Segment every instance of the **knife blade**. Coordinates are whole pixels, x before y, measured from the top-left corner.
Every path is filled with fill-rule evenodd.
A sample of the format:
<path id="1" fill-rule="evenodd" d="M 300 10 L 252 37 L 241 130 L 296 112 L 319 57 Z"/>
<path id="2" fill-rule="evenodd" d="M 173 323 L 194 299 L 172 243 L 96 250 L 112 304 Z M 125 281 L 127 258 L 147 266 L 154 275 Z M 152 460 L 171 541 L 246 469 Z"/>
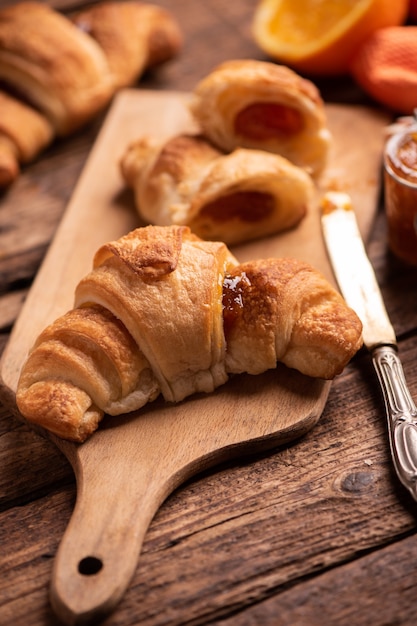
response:
<path id="1" fill-rule="evenodd" d="M 362 323 L 364 344 L 370 353 L 382 392 L 385 406 L 390 447 L 393 464 L 399 479 L 417 502 L 417 410 L 407 385 L 401 361 L 398 355 L 397 339 L 386 310 L 373 268 L 368 258 L 359 229 L 350 196 L 343 192 L 326 192 L 321 200 L 321 221 L 323 235 L 331 265 L 340 290 L 346 302 L 357 314 Z"/>

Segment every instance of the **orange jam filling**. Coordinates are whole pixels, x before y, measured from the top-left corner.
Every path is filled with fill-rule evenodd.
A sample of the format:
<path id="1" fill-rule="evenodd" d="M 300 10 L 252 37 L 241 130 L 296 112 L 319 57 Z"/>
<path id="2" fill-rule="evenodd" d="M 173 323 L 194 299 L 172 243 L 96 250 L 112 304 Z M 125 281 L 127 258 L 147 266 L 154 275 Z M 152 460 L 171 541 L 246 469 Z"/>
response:
<path id="1" fill-rule="evenodd" d="M 209 216 L 213 221 L 222 222 L 234 219 L 238 219 L 244 222 L 257 222 L 265 219 L 273 212 L 275 204 L 273 197 L 271 195 L 254 191 L 242 191 L 220 197 L 206 204 L 201 210 L 201 214 L 205 216 Z"/>
<path id="2" fill-rule="evenodd" d="M 242 274 L 234 276 L 225 276 L 223 284 L 223 295 L 222 299 L 223 309 L 223 319 L 224 331 L 226 338 L 234 326 L 237 319 L 243 311 L 244 303 L 244 292 L 246 287 L 250 286 L 250 282 L 245 272 L 242 272 Z"/>
<path id="3" fill-rule="evenodd" d="M 385 171 L 384 176 L 385 206 L 388 224 L 388 239 L 391 250 L 404 261 L 410 264 L 417 265 L 417 130 L 412 129 L 408 132 L 391 138 L 387 144 L 385 156 Z"/>
<path id="4" fill-rule="evenodd" d="M 273 103 L 254 103 L 239 112 L 235 119 L 235 132 L 239 135 L 254 140 L 265 140 L 284 135 L 289 136 L 301 131 L 303 127 L 303 121 L 301 113 L 296 109 L 286 106 Z"/>
<path id="5" fill-rule="evenodd" d="M 417 132 L 412 132 L 404 138 L 403 142 L 400 142 L 397 148 L 396 154 L 394 154 L 391 161 L 391 165 L 396 173 L 405 178 L 411 182 L 416 183 L 417 181 Z"/>

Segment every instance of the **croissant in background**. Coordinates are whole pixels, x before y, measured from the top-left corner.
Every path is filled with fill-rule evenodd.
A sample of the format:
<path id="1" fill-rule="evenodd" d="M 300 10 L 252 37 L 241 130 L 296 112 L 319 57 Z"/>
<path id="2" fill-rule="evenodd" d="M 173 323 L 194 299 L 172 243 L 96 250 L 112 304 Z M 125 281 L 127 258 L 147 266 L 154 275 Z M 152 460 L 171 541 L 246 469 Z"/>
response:
<path id="1" fill-rule="evenodd" d="M 237 149 L 229 154 L 222 153 L 202 136 L 180 135 L 161 143 L 149 137 L 144 137 L 132 143 L 127 149 L 121 160 L 121 171 L 126 182 L 134 190 L 136 207 L 141 217 L 148 223 L 164 226 L 171 225 L 186 225 L 201 238 L 209 240 L 220 240 L 231 245 L 279 232 L 295 226 L 305 215 L 314 193 L 314 186 L 309 174 L 281 156 L 257 150 Z"/>
<path id="2" fill-rule="evenodd" d="M 43 427 L 61 437 L 82 442 L 96 429 L 104 414 L 116 415 L 139 409 L 162 393 L 166 401 L 176 402 L 196 392 L 210 392 L 227 381 L 229 375 L 241 373 L 258 374 L 275 367 L 278 360 L 310 376 L 330 379 L 337 375 L 361 346 L 361 322 L 340 296 L 320 274 L 306 263 L 293 259 L 271 259 L 239 264 L 224 243 L 202 241 L 186 227 L 149 227 L 137 229 L 116 241 L 105 244 L 96 252 L 92 271 L 80 281 L 75 294 L 75 308 L 55 321 L 41 333 L 22 369 L 16 396 L 18 408 L 28 421 Z"/>
<path id="3" fill-rule="evenodd" d="M 145 69 L 168 60 L 177 54 L 182 44 L 180 29 L 171 15 L 163 8 L 133 1 L 100 3 L 69 18 L 40 2 L 24 2 L 4 8 L 0 12 L 0 124 L 0 188 L 9 185 L 19 173 L 19 165 L 35 158 L 55 137 L 68 135 L 90 120 L 106 106 L 118 89 L 132 84 L 139 79 Z"/>
<path id="4" fill-rule="evenodd" d="M 191 111 L 201 127 L 203 134 L 222 150 L 231 151 L 238 147 L 267 150 L 282 155 L 317 177 L 325 167 L 331 138 L 326 122 L 324 104 L 318 89 L 311 81 L 303 78 L 289 68 L 274 63 L 252 60 L 230 60 L 218 66 L 195 87 L 191 104 Z"/>

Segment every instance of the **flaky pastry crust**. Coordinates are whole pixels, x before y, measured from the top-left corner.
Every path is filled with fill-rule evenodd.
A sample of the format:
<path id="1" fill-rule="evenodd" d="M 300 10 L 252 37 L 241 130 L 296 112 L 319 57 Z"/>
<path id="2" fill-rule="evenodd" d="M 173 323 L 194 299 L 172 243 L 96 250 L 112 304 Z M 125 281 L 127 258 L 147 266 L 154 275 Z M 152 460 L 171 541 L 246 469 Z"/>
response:
<path id="1" fill-rule="evenodd" d="M 26 1 L 0 9 L 0 80 L 4 92 L 8 94 L 7 110 L 15 119 L 15 131 L 0 121 L 0 152 L 0 186 L 5 186 L 15 179 L 19 171 L 19 163 L 34 159 L 54 138 L 69 135 L 89 121 L 110 102 L 116 91 L 137 81 L 146 68 L 166 61 L 177 54 L 182 44 L 181 30 L 169 13 L 161 8 L 132 0 L 123 2 L 103 2 L 77 13 L 70 19 L 42 2 Z M 1 108 L 0 119 L 4 115 Z"/>
<path id="2" fill-rule="evenodd" d="M 331 379 L 339 373 L 361 345 L 361 324 L 355 313 L 347 307 L 342 298 L 318 272 L 303 262 L 293 259 L 271 259 L 239 265 L 224 243 L 202 241 L 186 227 L 174 226 L 169 227 L 147 226 L 102 246 L 95 255 L 92 271 L 76 287 L 74 308 L 45 329 L 38 338 L 21 371 L 16 397 L 18 408 L 25 419 L 64 438 L 81 442 L 94 432 L 105 413 L 115 415 L 137 410 L 161 394 L 167 401 L 176 402 L 196 392 L 210 392 L 227 381 L 229 374 L 245 372 L 258 374 L 276 366 L 277 360 L 310 376 Z"/>
<path id="3" fill-rule="evenodd" d="M 110 98 L 112 87 L 105 55 L 96 42 L 90 37 L 77 28 L 65 17 L 45 4 L 34 2 L 23 2 L 0 10 L 0 78 L 30 102 L 49 119 L 57 134 L 63 135 L 71 131 L 100 110 Z"/>
<path id="4" fill-rule="evenodd" d="M 190 109 L 200 125 L 205 136 L 222 150 L 230 151 L 238 147 L 267 150 L 284 156 L 317 177 L 325 167 L 331 138 L 327 125 L 323 101 L 316 86 L 287 67 L 268 62 L 252 60 L 230 60 L 218 66 L 195 87 Z"/>
<path id="5" fill-rule="evenodd" d="M 167 226 L 173 224 L 189 226 L 194 233 L 207 240 L 220 240 L 232 245 L 284 231 L 297 225 L 305 215 L 312 201 L 314 190 L 312 179 L 306 172 L 279 155 L 259 150 L 237 149 L 226 155 L 201 136 L 179 135 L 163 143 L 144 137 L 132 143 L 127 149 L 121 160 L 121 170 L 126 183 L 134 190 L 135 204 L 140 216 L 148 223 Z"/>
<path id="6" fill-rule="evenodd" d="M 182 35 L 176 23 L 169 12 L 158 6 L 130 0 L 122 2 L 102 2 L 77 13 L 72 18 L 73 23 L 82 31 L 89 35 L 99 46 L 103 51 L 106 57 L 114 89 L 119 89 L 133 84 L 144 69 L 158 65 L 172 58 L 180 49 L 182 45 Z"/>
<path id="7" fill-rule="evenodd" d="M 39 150 L 47 147 L 52 141 L 54 134 L 53 128 L 46 118 L 34 109 L 23 102 L 0 90 L 0 186 L 5 186 L 11 183 L 19 173 L 21 163 L 29 162 L 38 154 Z"/>

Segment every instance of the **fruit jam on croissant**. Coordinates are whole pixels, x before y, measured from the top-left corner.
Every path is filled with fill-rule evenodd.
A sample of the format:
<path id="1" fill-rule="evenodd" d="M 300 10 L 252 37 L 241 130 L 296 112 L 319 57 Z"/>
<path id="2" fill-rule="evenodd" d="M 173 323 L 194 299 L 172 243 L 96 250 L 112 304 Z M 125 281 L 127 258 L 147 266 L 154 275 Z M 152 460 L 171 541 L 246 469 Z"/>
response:
<path id="1" fill-rule="evenodd" d="M 227 381 L 229 375 L 245 372 L 257 374 L 275 367 L 277 360 L 310 376 L 331 379 L 340 372 L 362 344 L 361 322 L 331 285 L 311 266 L 295 259 L 268 259 L 239 264 L 224 243 L 203 241 L 184 226 L 150 226 L 137 229 L 118 240 L 105 244 L 96 252 L 92 270 L 76 287 L 74 308 L 47 327 L 39 336 L 22 369 L 16 396 L 18 408 L 24 418 L 66 439 L 82 442 L 95 431 L 104 414 L 116 415 L 137 410 L 161 394 L 166 401 L 177 402 L 194 393 L 210 392 Z"/>
<path id="2" fill-rule="evenodd" d="M 306 169 L 313 177 L 319 176 L 326 166 L 332 138 L 328 128 L 324 102 L 316 85 L 284 65 L 251 59 L 232 59 L 221 63 L 196 85 L 193 91 L 190 108 L 205 137 L 220 149 L 229 152 L 238 147 L 268 151 L 284 156 L 294 164 Z"/>

